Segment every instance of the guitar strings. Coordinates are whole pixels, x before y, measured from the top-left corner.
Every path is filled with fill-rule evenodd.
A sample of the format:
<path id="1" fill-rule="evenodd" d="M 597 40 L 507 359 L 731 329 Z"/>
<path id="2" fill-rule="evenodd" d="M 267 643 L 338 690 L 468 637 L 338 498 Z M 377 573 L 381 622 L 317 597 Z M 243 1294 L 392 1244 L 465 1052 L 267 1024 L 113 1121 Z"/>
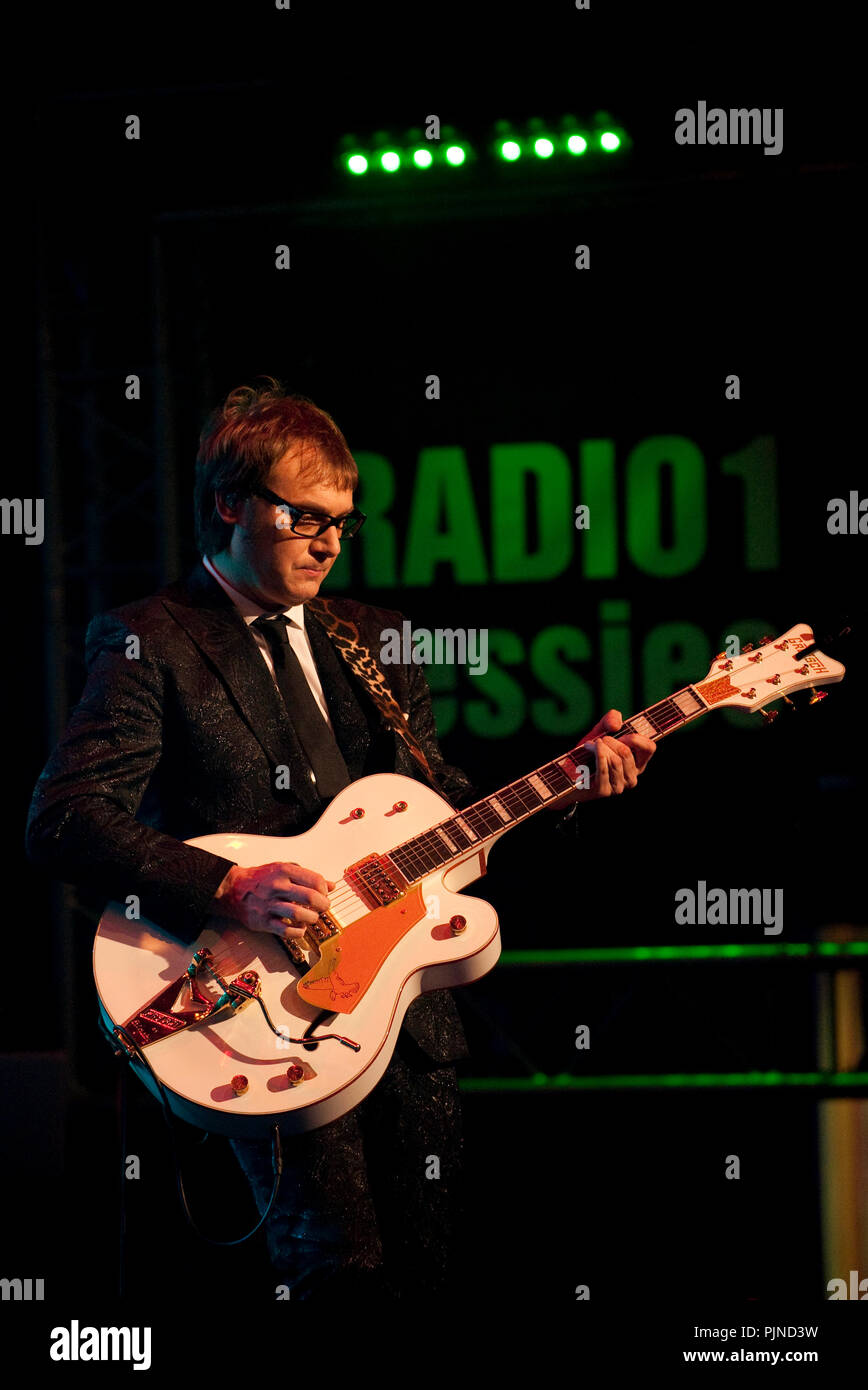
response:
<path id="1" fill-rule="evenodd" d="M 209 965 L 222 976 L 239 972 L 248 967 L 250 962 L 250 948 L 257 935 L 277 935 L 277 933 L 251 933 L 251 942 L 236 943 L 244 946 L 247 952 L 247 959 L 237 957 L 231 944 L 224 942 L 213 948 Z M 336 882 L 336 886 L 329 895 L 329 911 L 334 910 L 338 916 L 342 908 L 349 906 L 357 896 L 343 877 Z M 230 922 L 225 930 L 233 931 L 233 927 Z M 315 924 L 298 924 L 310 927 Z"/>
<path id="2" fill-rule="evenodd" d="M 246 961 L 235 956 L 231 946 L 227 947 L 224 942 L 223 947 L 216 947 L 210 963 L 217 972 L 224 976 L 230 973 L 238 973 L 249 965 L 249 954 Z M 329 911 L 333 911 L 339 918 L 343 910 L 358 901 L 358 896 L 354 888 L 342 877 L 336 882 L 336 886 L 329 895 Z M 652 738 L 657 742 L 685 722 L 679 713 L 677 721 L 655 733 Z M 619 738 L 634 731 L 630 727 L 629 719 L 613 737 Z M 511 783 L 491 795 L 502 799 L 516 783 Z M 515 825 L 530 817 L 534 811 L 527 812 L 514 818 Z M 412 887 L 417 883 L 422 882 L 428 875 L 422 874 L 417 878 L 408 882 L 408 887 Z M 419 836 L 411 839 L 419 838 L 430 833 L 433 827 L 429 827 L 427 831 L 419 832 Z M 483 798 L 477 805 L 482 805 L 491 798 Z M 660 705 L 669 704 L 670 700 L 663 700 Z M 464 815 L 465 811 L 458 811 L 456 815 Z M 485 837 L 481 837 L 480 843 L 484 843 Z M 249 943 L 245 944 L 249 953 Z M 646 716 L 649 711 L 642 711 Z M 652 710 L 660 706 L 652 706 Z M 518 779 L 519 782 L 525 779 Z M 558 759 L 553 760 L 557 763 Z"/>
<path id="3" fill-rule="evenodd" d="M 656 743 L 701 714 L 708 712 L 709 705 L 686 717 L 675 702 L 679 694 L 694 693 L 689 685 L 626 720 L 613 736 L 618 739 L 635 732 L 634 722 L 643 717 L 653 730 L 649 736 Z M 329 911 L 339 918 L 345 910 L 359 902 L 357 891 L 342 876 L 329 896 Z M 242 970 L 250 962 L 237 959 L 231 947 L 226 947 L 224 942 L 223 948 L 217 947 L 209 962 L 221 975 Z M 446 820 L 443 824 L 478 807 L 488 807 L 492 800 L 498 800 L 509 809 L 509 792 L 527 782 L 528 778 L 521 778 L 469 807 L 456 812 L 456 816 Z M 519 824 L 546 806 L 542 805 L 531 809 L 524 808 L 517 816 L 510 810 L 511 824 Z M 404 872 L 409 888 L 421 883 L 440 864 L 412 879 Z M 433 833 L 436 827 L 430 827 L 394 849 L 402 848 Z M 491 836 L 484 834 L 484 825 L 479 827 L 481 833 L 475 847 L 479 848 Z M 561 760 L 557 758 L 543 767 L 558 766 Z M 537 775 L 543 770 L 535 769 Z"/>

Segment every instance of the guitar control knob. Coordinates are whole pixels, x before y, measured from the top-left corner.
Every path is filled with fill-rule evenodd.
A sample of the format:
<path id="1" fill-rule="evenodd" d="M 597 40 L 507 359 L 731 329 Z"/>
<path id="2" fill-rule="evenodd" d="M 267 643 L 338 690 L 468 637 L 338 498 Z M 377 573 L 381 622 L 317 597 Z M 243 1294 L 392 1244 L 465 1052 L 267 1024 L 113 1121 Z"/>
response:
<path id="1" fill-rule="evenodd" d="M 466 920 L 464 916 L 457 915 L 450 918 L 449 925 L 453 936 L 457 936 L 464 932 L 466 925 Z"/>
<path id="2" fill-rule="evenodd" d="M 393 807 L 393 811 L 398 812 L 402 812 L 406 810 L 408 803 L 402 800 L 394 803 Z"/>
<path id="3" fill-rule="evenodd" d="M 233 1090 L 236 1095 L 243 1095 L 248 1089 L 249 1084 L 247 1077 L 241 1074 L 237 1074 L 231 1078 L 230 1084 Z"/>
<path id="4" fill-rule="evenodd" d="M 365 816 L 365 812 L 364 808 L 359 807 L 352 810 L 350 814 L 352 818 L 357 820 L 362 818 Z"/>
<path id="5" fill-rule="evenodd" d="M 291 1086 L 297 1086 L 304 1078 L 304 1069 L 301 1065 L 296 1063 L 289 1066 L 286 1073 L 287 1079 Z"/>

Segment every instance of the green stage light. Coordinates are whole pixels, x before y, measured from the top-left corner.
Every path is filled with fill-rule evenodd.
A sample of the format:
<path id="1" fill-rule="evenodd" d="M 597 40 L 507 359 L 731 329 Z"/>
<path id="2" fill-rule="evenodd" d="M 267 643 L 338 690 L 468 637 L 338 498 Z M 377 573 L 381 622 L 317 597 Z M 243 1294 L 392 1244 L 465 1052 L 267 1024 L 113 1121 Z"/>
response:
<path id="1" fill-rule="evenodd" d="M 486 145 L 487 156 L 513 163 L 531 154 L 544 160 L 566 152 L 574 156 L 587 155 L 593 162 L 601 153 L 624 152 L 631 148 L 633 142 L 609 112 L 599 111 L 587 123 L 577 113 L 566 113 L 555 119 L 545 116 L 532 116 L 519 128 L 507 120 L 496 120 Z M 437 168 L 442 162 L 454 167 L 475 164 L 480 156 L 470 142 L 466 143 L 455 126 L 442 127 L 441 142 L 431 146 L 418 126 L 401 131 L 382 129 L 367 133 L 349 132 L 341 137 L 335 156 L 335 167 L 355 176 L 378 170 L 391 174 L 411 165 L 420 169 Z"/>
<path id="2" fill-rule="evenodd" d="M 668 945 L 658 946 L 567 948 L 539 948 L 503 951 L 498 968 L 506 966 L 581 965 L 680 961 L 686 962 L 713 960 L 776 961 L 791 959 L 808 960 L 812 957 L 865 958 L 868 954 L 868 942 L 830 943 L 791 942 L 787 943 L 728 943 L 681 946 Z"/>
<path id="3" fill-rule="evenodd" d="M 458 1088 L 463 1092 L 488 1092 L 561 1093 L 573 1090 L 623 1091 L 741 1089 L 747 1090 L 788 1091 L 864 1090 L 868 1081 L 868 1071 L 835 1073 L 804 1073 L 758 1072 L 726 1074 L 712 1073 L 644 1075 L 634 1074 L 583 1076 L 563 1073 L 555 1075 L 540 1073 L 522 1077 L 461 1077 Z"/>

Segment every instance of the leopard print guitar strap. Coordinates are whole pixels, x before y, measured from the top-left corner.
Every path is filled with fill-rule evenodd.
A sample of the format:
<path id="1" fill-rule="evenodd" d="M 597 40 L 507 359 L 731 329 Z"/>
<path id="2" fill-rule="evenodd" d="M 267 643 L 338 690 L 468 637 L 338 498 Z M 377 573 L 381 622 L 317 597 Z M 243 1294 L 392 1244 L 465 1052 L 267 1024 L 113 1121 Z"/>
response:
<path id="1" fill-rule="evenodd" d="M 366 689 L 371 698 L 388 723 L 402 739 L 429 781 L 442 796 L 442 791 L 426 756 L 418 742 L 407 727 L 408 716 L 402 712 L 370 650 L 362 643 L 358 626 L 350 620 L 335 613 L 328 600 L 320 598 L 308 602 L 307 607 L 327 630 L 334 644 Z"/>

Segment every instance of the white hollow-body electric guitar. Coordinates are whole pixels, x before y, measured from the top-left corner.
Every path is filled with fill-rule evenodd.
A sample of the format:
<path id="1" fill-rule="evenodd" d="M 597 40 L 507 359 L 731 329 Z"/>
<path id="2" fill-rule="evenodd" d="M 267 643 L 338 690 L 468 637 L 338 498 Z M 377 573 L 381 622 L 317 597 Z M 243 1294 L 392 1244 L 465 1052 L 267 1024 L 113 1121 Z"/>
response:
<path id="1" fill-rule="evenodd" d="M 459 813 L 428 785 L 397 774 L 377 774 L 352 783 L 336 796 L 310 831 L 286 838 L 229 833 L 204 835 L 186 842 L 248 867 L 280 861 L 299 863 L 336 882 L 327 913 L 287 946 L 275 935 L 250 931 L 227 919 L 210 918 L 194 945 L 185 945 L 149 919 L 130 920 L 119 903 L 109 903 L 96 933 L 92 962 L 104 1028 L 154 1095 L 162 1095 L 176 1115 L 201 1128 L 238 1137 L 267 1136 L 276 1124 L 285 1135 L 315 1129 L 351 1110 L 374 1088 L 391 1058 L 405 1011 L 420 993 L 474 982 L 493 968 L 501 952 L 498 916 L 487 902 L 458 891 L 484 874 L 491 847 L 509 829 L 543 809 L 569 805 L 594 754 L 580 745 Z M 749 645 L 736 658 L 720 653 L 706 676 L 627 720 L 618 734 L 637 733 L 658 740 L 714 708 L 758 709 L 797 690 L 841 681 L 846 668 L 817 649 L 810 627 L 800 624 L 753 650 Z"/>

